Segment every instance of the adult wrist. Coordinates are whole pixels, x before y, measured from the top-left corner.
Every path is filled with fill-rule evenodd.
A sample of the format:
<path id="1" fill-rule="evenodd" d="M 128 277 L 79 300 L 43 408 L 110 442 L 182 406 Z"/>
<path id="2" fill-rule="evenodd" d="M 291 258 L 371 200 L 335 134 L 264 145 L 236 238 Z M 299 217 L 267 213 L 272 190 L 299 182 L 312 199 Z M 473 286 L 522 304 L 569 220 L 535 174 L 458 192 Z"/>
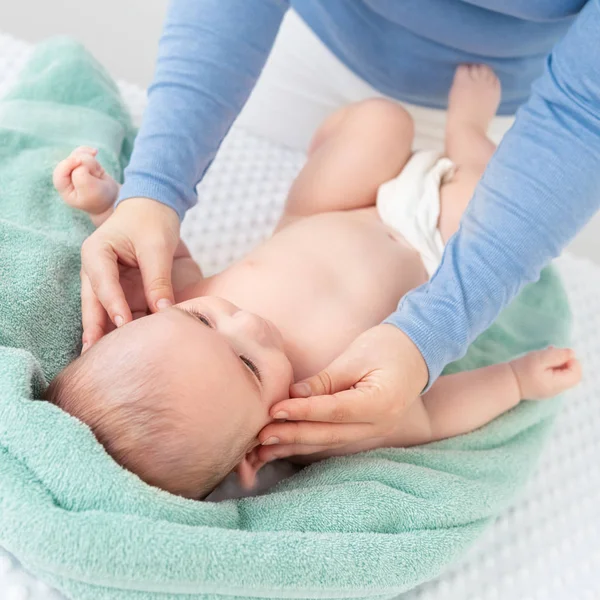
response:
<path id="1" fill-rule="evenodd" d="M 196 202 L 194 197 L 194 201 L 182 199 L 179 193 L 170 186 L 159 182 L 152 178 L 141 176 L 128 177 L 122 186 L 116 203 L 115 208 L 124 202 L 133 199 L 140 199 L 153 200 L 162 204 L 174 210 L 177 215 L 179 220 L 182 221 L 188 208 L 189 208 Z"/>

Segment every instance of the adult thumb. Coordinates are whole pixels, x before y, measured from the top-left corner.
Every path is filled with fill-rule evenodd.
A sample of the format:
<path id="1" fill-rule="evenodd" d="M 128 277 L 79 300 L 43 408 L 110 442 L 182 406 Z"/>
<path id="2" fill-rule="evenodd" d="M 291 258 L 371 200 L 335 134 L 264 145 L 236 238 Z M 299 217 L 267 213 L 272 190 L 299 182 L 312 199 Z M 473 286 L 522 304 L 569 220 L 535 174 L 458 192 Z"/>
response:
<path id="1" fill-rule="evenodd" d="M 153 245 L 149 248 L 145 249 L 138 254 L 138 262 L 142 277 L 145 296 L 149 307 L 154 312 L 167 308 L 174 303 L 174 295 L 171 276 L 172 272 L 174 250 L 169 249 L 165 247 Z"/>
<path id="2" fill-rule="evenodd" d="M 314 396 L 331 395 L 349 389 L 360 381 L 363 375 L 363 371 L 356 368 L 356 362 L 348 359 L 346 355 L 342 354 L 323 370 L 311 377 L 295 383 L 290 386 L 290 398 L 298 398 Z"/>

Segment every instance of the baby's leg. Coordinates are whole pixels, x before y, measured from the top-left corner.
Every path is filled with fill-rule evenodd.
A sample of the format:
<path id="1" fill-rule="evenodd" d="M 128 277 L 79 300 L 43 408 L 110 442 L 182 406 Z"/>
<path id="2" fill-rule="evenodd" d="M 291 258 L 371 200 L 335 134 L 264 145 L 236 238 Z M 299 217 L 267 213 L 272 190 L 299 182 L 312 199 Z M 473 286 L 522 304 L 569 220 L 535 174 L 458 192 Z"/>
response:
<path id="1" fill-rule="evenodd" d="M 484 65 L 462 65 L 457 69 L 450 93 L 446 131 L 446 154 L 458 168 L 451 181 L 441 187 L 441 205 L 439 226 L 444 243 L 457 231 L 461 217 L 471 199 L 475 188 L 496 148 L 494 144 L 487 136 L 487 129 L 497 110 L 500 100 L 500 82 L 491 69 Z"/>
<path id="2" fill-rule="evenodd" d="M 293 184 L 288 197 L 283 220 L 331 211 L 358 209 L 374 205 L 379 185 L 396 176 L 401 170 L 410 156 L 413 138 L 413 121 L 404 109 L 396 103 L 383 99 L 371 99 L 345 107 L 331 115 L 321 126 L 314 136 L 309 151 L 307 162 Z"/>

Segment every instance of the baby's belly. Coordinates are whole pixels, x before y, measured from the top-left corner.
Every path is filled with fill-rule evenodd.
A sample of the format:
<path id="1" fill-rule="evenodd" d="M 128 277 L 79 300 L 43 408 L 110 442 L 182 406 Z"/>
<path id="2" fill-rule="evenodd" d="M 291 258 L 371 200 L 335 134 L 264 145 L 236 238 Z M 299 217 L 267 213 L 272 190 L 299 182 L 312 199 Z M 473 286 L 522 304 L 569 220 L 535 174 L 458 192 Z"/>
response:
<path id="1" fill-rule="evenodd" d="M 378 324 L 395 309 L 400 298 L 410 290 L 426 281 L 426 271 L 416 251 L 380 221 L 374 208 L 357 211 L 328 213 L 298 220 L 280 231 L 241 261 L 212 280 L 209 293 L 222 296 L 242 307 L 269 319 L 279 327 L 286 341 L 297 379 L 312 375 L 328 364 L 360 333 Z"/>

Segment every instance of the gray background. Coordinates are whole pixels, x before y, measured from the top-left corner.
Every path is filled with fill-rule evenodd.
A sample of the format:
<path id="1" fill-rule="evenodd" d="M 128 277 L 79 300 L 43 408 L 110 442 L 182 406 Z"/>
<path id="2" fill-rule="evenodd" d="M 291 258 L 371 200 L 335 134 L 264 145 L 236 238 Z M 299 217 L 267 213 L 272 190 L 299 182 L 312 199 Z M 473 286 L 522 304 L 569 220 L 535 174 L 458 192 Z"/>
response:
<path id="1" fill-rule="evenodd" d="M 168 0 L 104 0 L 97 2 L 86 0 L 2 0 L 0 8 L 0 31 L 31 42 L 35 42 L 47 36 L 55 34 L 67 34 L 76 38 L 85 44 L 115 77 L 146 87 L 151 80 L 159 35 Z M 600 214 L 598 214 L 571 245 L 570 250 L 577 254 L 587 256 L 600 265 Z"/>

